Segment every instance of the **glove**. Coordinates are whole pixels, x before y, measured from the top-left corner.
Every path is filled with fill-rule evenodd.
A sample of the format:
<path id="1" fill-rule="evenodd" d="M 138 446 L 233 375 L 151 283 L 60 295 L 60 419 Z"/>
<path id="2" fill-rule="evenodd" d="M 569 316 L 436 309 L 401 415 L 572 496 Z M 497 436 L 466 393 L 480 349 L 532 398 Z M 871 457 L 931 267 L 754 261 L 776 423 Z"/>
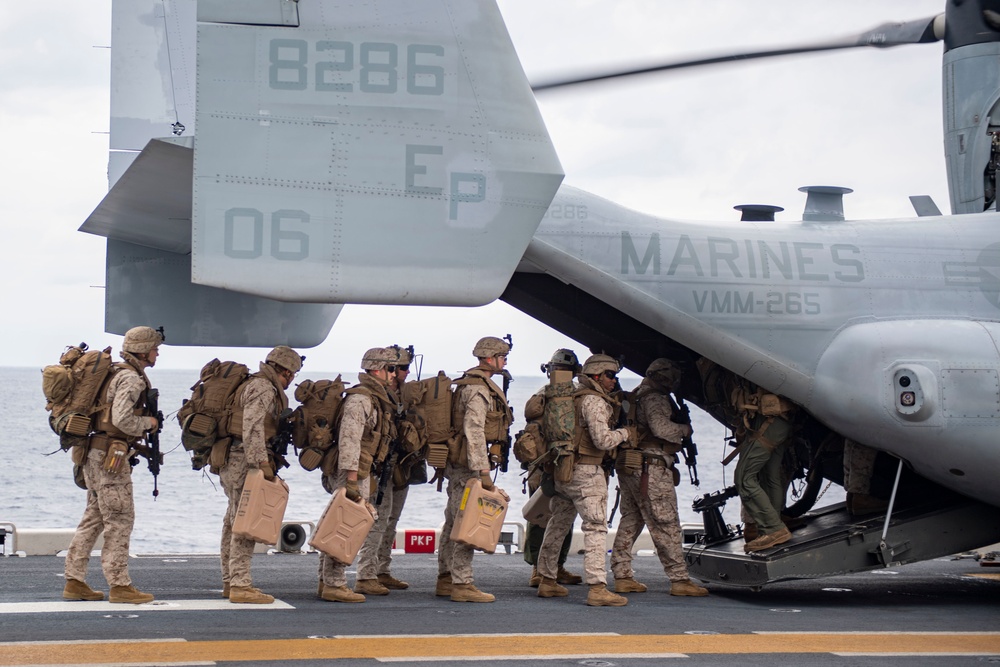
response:
<path id="1" fill-rule="evenodd" d="M 143 430 L 147 431 L 154 431 L 158 429 L 159 423 L 158 419 L 156 417 L 148 416 L 146 417 L 147 421 L 148 419 L 146 428 Z"/>
<path id="2" fill-rule="evenodd" d="M 273 466 L 270 462 L 264 462 L 259 465 L 259 469 L 263 472 L 265 479 L 272 482 L 275 478 L 275 474 Z"/>
<path id="3" fill-rule="evenodd" d="M 357 480 L 347 480 L 345 486 L 345 494 L 348 499 L 359 504 L 362 499 L 359 489 Z"/>
<path id="4" fill-rule="evenodd" d="M 483 489 L 487 491 L 493 491 L 494 487 L 493 481 L 488 473 L 481 473 L 480 478 L 482 485 Z"/>
<path id="5" fill-rule="evenodd" d="M 691 437 L 693 433 L 693 430 L 690 424 L 683 424 L 682 429 L 683 437 Z"/>

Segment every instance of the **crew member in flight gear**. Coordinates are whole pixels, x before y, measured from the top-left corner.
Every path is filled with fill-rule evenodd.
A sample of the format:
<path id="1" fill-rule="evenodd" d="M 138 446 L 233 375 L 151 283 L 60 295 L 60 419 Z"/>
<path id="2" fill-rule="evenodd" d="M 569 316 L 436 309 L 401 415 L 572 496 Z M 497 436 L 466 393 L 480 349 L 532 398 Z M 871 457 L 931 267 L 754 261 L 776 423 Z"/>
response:
<path id="1" fill-rule="evenodd" d="M 631 471 L 618 470 L 621 493 L 621 517 L 611 556 L 611 568 L 615 578 L 615 591 L 619 593 L 644 592 L 647 586 L 635 580 L 632 565 L 632 549 L 645 524 L 648 529 L 658 556 L 671 583 L 670 595 L 679 596 L 706 596 L 708 591 L 690 581 L 683 553 L 683 539 L 678 513 L 675 486 L 680 477 L 675 466 L 683 439 L 692 435 L 691 425 L 675 423 L 672 418 L 679 409 L 670 394 L 679 391 L 682 376 L 680 368 L 669 359 L 659 358 L 649 366 L 641 383 L 634 393 L 639 449 L 642 453 L 642 467 Z"/>
<path id="2" fill-rule="evenodd" d="M 606 572 L 607 508 L 608 481 L 603 464 L 616 447 L 633 437 L 628 428 L 612 428 L 621 405 L 609 394 L 617 387 L 617 375 L 620 369 L 618 361 L 608 355 L 596 354 L 585 360 L 579 380 L 582 388 L 574 395 L 575 413 L 574 458 L 571 481 L 567 482 L 555 481 L 556 496 L 551 502 L 552 515 L 547 525 L 538 557 L 538 570 L 542 578 L 538 591 L 538 597 L 562 597 L 568 594 L 567 589 L 557 583 L 559 550 L 578 512 L 581 517 L 585 548 L 584 579 L 590 588 L 586 603 L 591 606 L 625 606 L 627 599 L 608 590 Z"/>
<path id="3" fill-rule="evenodd" d="M 765 550 L 791 540 L 791 533 L 781 518 L 786 491 L 782 476 L 781 463 L 793 430 L 790 420 L 795 407 L 785 399 L 743 380 L 734 395 L 734 407 L 739 410 L 745 431 L 739 449 L 739 458 L 734 475 L 734 482 L 743 505 L 742 509 L 756 527 L 757 537 L 744 544 L 744 552 L 749 553 Z"/>
<path id="4" fill-rule="evenodd" d="M 458 439 L 457 456 L 453 458 L 451 453 L 444 473 L 448 480 L 448 498 L 438 554 L 438 578 L 435 592 L 437 596 L 449 596 L 453 602 L 494 602 L 495 596 L 475 588 L 472 567 L 473 547 L 451 541 L 450 536 L 468 479 L 480 477 L 484 489 L 491 490 L 495 487 L 490 476 L 491 464 L 489 454 L 489 444 L 509 438 L 512 415 L 504 394 L 491 378 L 504 370 L 510 350 L 508 343 L 496 337 L 484 337 L 477 342 L 472 352 L 479 362 L 477 366 L 467 371 L 457 382 L 458 388 L 453 400 L 452 422 L 458 433 L 454 436 Z"/>
<path id="5" fill-rule="evenodd" d="M 849 512 L 852 516 L 862 516 L 871 514 L 884 513 L 888 507 L 888 501 L 871 494 L 871 480 L 874 473 L 874 465 L 877 454 L 877 450 L 850 439 L 845 439 L 844 448 L 844 486 L 846 493 L 846 505 Z"/>
<path id="6" fill-rule="evenodd" d="M 537 556 L 544 536 L 545 526 L 527 522 L 524 549 L 524 561 L 533 566 L 529 582 L 530 587 L 537 588 L 542 581 L 537 568 Z M 566 537 L 559 552 L 556 582 L 562 585 L 577 585 L 582 583 L 582 577 L 565 569 L 565 563 L 567 559 L 572 540 L 572 526 Z M 575 375 L 581 369 L 576 353 L 568 349 L 558 349 L 554 353 L 548 365 L 543 365 L 543 369 L 571 371 Z M 525 420 L 529 422 L 542 419 L 544 402 L 545 387 L 543 386 L 528 402 L 525 407 Z M 541 484 L 543 475 L 545 474 L 539 465 L 527 478 L 527 485 L 529 497 L 534 494 Z"/>
<path id="7" fill-rule="evenodd" d="M 239 388 L 231 422 L 235 426 L 241 423 L 242 438 L 234 437 L 224 464 L 220 470 L 220 481 L 228 499 L 228 508 L 224 516 L 220 552 L 224 595 L 233 603 L 268 604 L 274 601 L 273 597 L 252 586 L 251 563 L 255 545 L 255 540 L 234 535 L 232 529 L 247 476 L 252 469 L 261 469 L 266 479 L 274 480 L 275 468 L 269 457 L 267 438 L 277 433 L 279 416 L 289 407 L 285 391 L 301 368 L 303 359 L 293 348 L 281 345 L 273 348 L 259 366 L 259 372 L 254 374 Z"/>
<path id="8" fill-rule="evenodd" d="M 115 364 L 102 401 L 104 408 L 95 416 L 96 424 L 85 452 L 83 472 L 87 490 L 87 505 L 68 550 L 65 562 L 65 585 L 63 597 L 68 600 L 104 600 L 103 593 L 91 589 L 85 582 L 90 555 L 98 537 L 104 532 L 104 545 L 101 551 L 102 571 L 110 587 L 109 602 L 139 604 L 152 601 L 155 596 L 139 591 L 133 586 L 128 570 L 129 545 L 135 517 L 130 459 L 134 456 L 138 442 L 146 433 L 159 427 L 158 420 L 146 407 L 147 392 L 151 387 L 144 369 L 154 367 L 163 338 L 161 333 L 147 326 L 139 326 L 126 331 L 120 355 L 125 362 Z"/>
<path id="9" fill-rule="evenodd" d="M 357 579 L 354 592 L 362 594 L 386 595 L 392 590 L 403 590 L 409 587 L 408 583 L 394 578 L 390 573 L 392 544 L 395 538 L 399 519 L 408 494 L 408 484 L 396 489 L 394 481 L 390 479 L 384 490 L 382 504 L 377 507 L 378 517 L 359 552 L 357 559 Z M 386 347 L 396 358 L 387 366 L 388 376 L 388 394 L 397 407 L 397 415 L 405 413 L 406 407 L 402 402 L 403 390 L 412 360 L 409 349 L 394 345 Z M 371 499 L 374 505 L 377 494 L 372 483 L 373 491 Z M 400 466 L 398 453 L 394 466 Z"/>
<path id="10" fill-rule="evenodd" d="M 339 450 L 336 472 L 325 477 L 325 485 L 333 492 L 344 487 L 347 499 L 356 502 L 365 502 L 370 496 L 372 466 L 384 462 L 391 440 L 396 436 L 393 419 L 396 403 L 387 392 L 389 377 L 388 366 L 396 362 L 396 352 L 382 347 L 376 347 L 365 352 L 361 361 L 363 373 L 359 374 L 359 384 L 349 389 L 340 410 L 337 439 Z M 342 563 L 321 552 L 319 561 L 320 597 L 328 601 L 352 603 L 365 602 L 365 596 L 359 592 L 352 591 L 347 585 L 346 571 L 348 564 Z"/>

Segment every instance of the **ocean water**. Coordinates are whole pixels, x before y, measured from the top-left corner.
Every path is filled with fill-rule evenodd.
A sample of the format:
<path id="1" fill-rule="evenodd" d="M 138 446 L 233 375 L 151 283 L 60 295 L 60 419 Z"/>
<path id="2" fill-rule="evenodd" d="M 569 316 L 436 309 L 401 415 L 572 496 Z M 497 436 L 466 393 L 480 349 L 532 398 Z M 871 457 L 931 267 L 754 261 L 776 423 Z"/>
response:
<path id="1" fill-rule="evenodd" d="M 60 450 L 57 437 L 49 430 L 41 387 L 40 368 L 0 368 L 0 450 L 4 454 L 0 471 L 0 522 L 10 522 L 19 528 L 75 528 L 85 507 L 85 492 L 73 484 L 70 456 Z M 160 442 L 165 458 L 159 478 L 159 498 L 152 498 L 153 481 L 144 459 L 132 472 L 137 519 L 132 538 L 132 553 L 218 553 L 222 519 L 227 502 L 216 475 L 191 469 L 189 456 L 180 443 L 180 430 L 174 415 L 198 378 L 198 370 L 149 370 L 151 383 L 160 389 L 160 406 L 167 418 Z M 681 464 L 682 482 L 677 492 L 682 522 L 701 522 L 701 516 L 690 509 L 693 499 L 731 484 L 734 463 L 723 469 L 720 463 L 726 452 L 724 427 L 692 405 L 693 437 L 699 448 L 700 490 L 688 482 L 687 469 Z M 290 466 L 279 473 L 291 489 L 285 520 L 316 521 L 330 499 L 321 484 L 319 471 L 305 472 L 292 457 Z M 435 485 L 412 486 L 400 522 L 400 528 L 436 528 L 442 523 L 447 494 L 437 492 Z M 529 397 L 547 381 L 545 377 L 515 377 L 508 394 L 516 416 L 512 434 L 524 427 L 522 408 Z M 496 481 L 512 497 L 507 519 L 521 521 L 521 508 L 525 501 L 522 472 L 512 456 L 511 469 Z M 739 522 L 738 501 L 729 501 L 723 514 L 728 523 Z M 337 373 L 311 372 L 301 374 L 296 381 L 336 377 Z M 610 478 L 609 507 L 614 501 L 617 478 Z M 345 382 L 356 382 L 356 373 L 344 372 Z M 294 385 L 287 392 L 294 407 Z"/>

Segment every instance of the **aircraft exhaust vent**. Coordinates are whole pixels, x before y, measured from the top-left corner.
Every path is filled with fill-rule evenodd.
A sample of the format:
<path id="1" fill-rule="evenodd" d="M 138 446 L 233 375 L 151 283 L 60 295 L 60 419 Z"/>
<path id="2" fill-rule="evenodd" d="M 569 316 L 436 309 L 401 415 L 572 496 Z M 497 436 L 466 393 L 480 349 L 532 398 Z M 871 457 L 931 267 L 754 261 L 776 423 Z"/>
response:
<path id="1" fill-rule="evenodd" d="M 853 192 L 851 188 L 832 186 L 803 186 L 798 191 L 807 193 L 807 199 L 802 220 L 809 222 L 844 222 L 843 195 Z"/>
<path id="2" fill-rule="evenodd" d="M 775 213 L 783 211 L 784 207 L 762 204 L 743 204 L 734 206 L 735 210 L 741 211 L 741 221 L 766 221 L 771 222 L 775 221 Z"/>

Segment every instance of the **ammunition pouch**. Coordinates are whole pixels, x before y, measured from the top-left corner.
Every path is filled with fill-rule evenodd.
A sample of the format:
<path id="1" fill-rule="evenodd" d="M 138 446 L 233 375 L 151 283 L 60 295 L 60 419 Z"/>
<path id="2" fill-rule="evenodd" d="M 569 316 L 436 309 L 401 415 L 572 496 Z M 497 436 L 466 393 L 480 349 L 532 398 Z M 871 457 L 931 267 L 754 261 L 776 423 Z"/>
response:
<path id="1" fill-rule="evenodd" d="M 318 448 L 314 447 L 306 447 L 298 452 L 298 460 L 302 468 L 308 471 L 312 471 L 319 467 L 323 460 L 324 456 L 324 452 Z"/>
<path id="2" fill-rule="evenodd" d="M 218 421 L 214 417 L 201 413 L 195 413 L 187 416 L 182 425 L 181 438 L 184 449 L 190 452 L 199 452 L 212 448 L 217 438 Z"/>
<path id="3" fill-rule="evenodd" d="M 324 476 L 333 475 L 336 473 L 339 463 L 339 448 L 337 445 L 326 450 L 321 463 L 321 471 Z"/>
<path id="4" fill-rule="evenodd" d="M 620 475 L 626 475 L 634 473 L 641 470 L 644 456 L 641 451 L 634 449 L 619 449 L 615 461 L 615 470 Z"/>
<path id="5" fill-rule="evenodd" d="M 218 440 L 214 443 L 210 451 L 209 459 L 210 471 L 216 474 L 225 466 L 228 461 L 229 452 L 233 441 L 231 437 L 226 437 Z"/>
<path id="6" fill-rule="evenodd" d="M 81 446 L 74 446 L 71 450 L 71 459 L 74 465 L 79 466 L 83 466 L 86 462 L 89 451 L 89 447 L 84 439 L 84 444 Z"/>
<path id="7" fill-rule="evenodd" d="M 427 451 L 426 460 L 428 465 L 438 469 L 443 469 L 446 467 L 450 457 L 450 443 L 431 443 L 427 445 Z"/>

